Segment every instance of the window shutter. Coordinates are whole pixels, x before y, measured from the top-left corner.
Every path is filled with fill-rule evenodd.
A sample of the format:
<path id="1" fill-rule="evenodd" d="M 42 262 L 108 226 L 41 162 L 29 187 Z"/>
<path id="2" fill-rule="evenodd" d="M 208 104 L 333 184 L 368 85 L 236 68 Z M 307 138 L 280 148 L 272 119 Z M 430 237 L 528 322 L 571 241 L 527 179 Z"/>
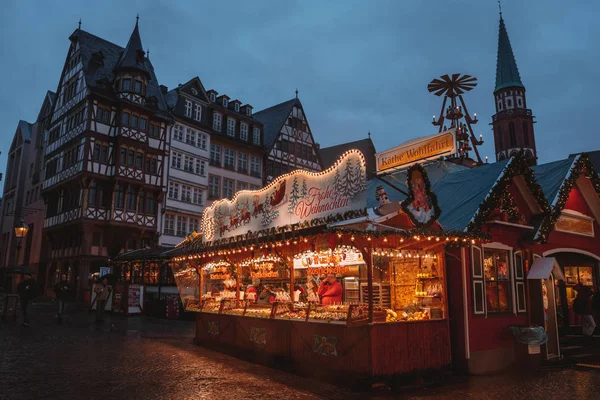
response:
<path id="1" fill-rule="evenodd" d="M 485 292 L 483 262 L 483 255 L 482 248 L 474 245 L 471 245 L 471 265 L 472 291 L 473 311 L 475 315 L 486 315 L 485 298 L 486 300 Z"/>
<path id="2" fill-rule="evenodd" d="M 514 271 L 515 297 L 516 311 L 519 313 L 524 313 L 527 311 L 526 304 L 525 273 L 523 255 L 523 251 L 514 251 Z"/>

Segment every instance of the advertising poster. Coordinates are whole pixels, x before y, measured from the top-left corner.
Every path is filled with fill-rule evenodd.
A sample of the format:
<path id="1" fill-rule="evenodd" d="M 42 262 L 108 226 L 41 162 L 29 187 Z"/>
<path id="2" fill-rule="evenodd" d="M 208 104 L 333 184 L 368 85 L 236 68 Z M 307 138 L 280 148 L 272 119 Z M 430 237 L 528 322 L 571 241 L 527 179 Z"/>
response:
<path id="1" fill-rule="evenodd" d="M 138 284 L 131 284 L 128 286 L 127 301 L 128 313 L 131 314 L 137 313 L 141 313 L 143 309 L 143 293 L 144 287 Z"/>

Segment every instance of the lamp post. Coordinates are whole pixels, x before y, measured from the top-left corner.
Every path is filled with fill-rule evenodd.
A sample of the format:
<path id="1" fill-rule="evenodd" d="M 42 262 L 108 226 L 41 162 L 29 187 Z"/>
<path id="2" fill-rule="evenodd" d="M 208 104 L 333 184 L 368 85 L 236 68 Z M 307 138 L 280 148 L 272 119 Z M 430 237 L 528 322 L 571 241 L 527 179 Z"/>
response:
<path id="1" fill-rule="evenodd" d="M 16 268 L 19 261 L 19 253 L 22 246 L 22 240 L 26 237 L 29 230 L 29 226 L 24 222 L 21 217 L 21 222 L 14 227 L 15 236 L 17 240 L 16 245 L 16 249 L 14 259 L 12 266 L 14 270 Z M 3 285 L 6 289 L 6 285 L 8 274 L 5 274 Z M 8 290 L 12 291 L 12 277 L 11 280 L 11 284 Z"/>

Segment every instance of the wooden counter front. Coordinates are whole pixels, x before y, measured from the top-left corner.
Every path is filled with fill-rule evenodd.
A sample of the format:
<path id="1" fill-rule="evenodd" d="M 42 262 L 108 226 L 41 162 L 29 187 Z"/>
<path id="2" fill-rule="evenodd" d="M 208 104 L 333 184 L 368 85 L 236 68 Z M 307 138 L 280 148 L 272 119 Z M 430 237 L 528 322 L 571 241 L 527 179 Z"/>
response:
<path id="1" fill-rule="evenodd" d="M 207 347 L 226 347 L 232 350 L 241 350 L 259 355 L 265 355 L 288 359 L 293 363 L 306 368 L 315 367 L 324 373 L 346 373 L 372 377 L 386 377 L 420 371 L 445 368 L 451 363 L 450 335 L 447 320 L 387 323 L 376 324 L 354 327 L 341 324 L 272 319 L 202 313 L 197 316 L 196 342 Z"/>

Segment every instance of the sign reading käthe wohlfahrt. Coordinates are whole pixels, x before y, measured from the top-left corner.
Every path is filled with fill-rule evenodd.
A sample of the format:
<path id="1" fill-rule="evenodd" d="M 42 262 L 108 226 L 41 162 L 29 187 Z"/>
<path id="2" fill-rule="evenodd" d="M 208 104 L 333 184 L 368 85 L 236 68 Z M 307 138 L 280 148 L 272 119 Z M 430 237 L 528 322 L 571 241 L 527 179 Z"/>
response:
<path id="1" fill-rule="evenodd" d="M 456 145 L 455 130 L 453 129 L 434 135 L 415 139 L 404 143 L 392 149 L 376 154 L 376 165 L 378 174 L 392 169 L 405 168 L 415 163 L 438 158 L 456 153 Z"/>

